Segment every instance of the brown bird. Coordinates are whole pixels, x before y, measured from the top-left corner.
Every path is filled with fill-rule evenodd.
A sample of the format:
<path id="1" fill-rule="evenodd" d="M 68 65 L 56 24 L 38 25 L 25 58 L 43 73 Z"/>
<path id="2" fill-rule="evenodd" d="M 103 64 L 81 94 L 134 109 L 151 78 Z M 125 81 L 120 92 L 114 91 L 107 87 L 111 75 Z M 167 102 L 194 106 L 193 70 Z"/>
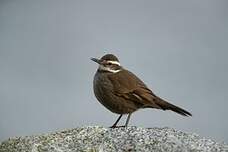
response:
<path id="1" fill-rule="evenodd" d="M 117 123 L 121 118 L 123 114 L 128 114 L 128 116 L 124 127 L 127 127 L 130 119 L 131 114 L 137 110 L 143 108 L 153 108 L 165 110 L 171 110 L 181 115 L 186 116 L 193 116 L 189 112 L 164 100 L 157 96 L 135 75 L 131 72 L 125 69 L 121 66 L 119 61 L 117 57 L 112 54 L 106 54 L 100 59 L 92 58 L 90 59 L 99 64 L 99 67 L 94 77 L 93 85 L 94 89 L 94 93 L 99 102 L 112 112 L 120 115 L 116 121 L 111 127 L 112 128 L 117 127 Z"/>

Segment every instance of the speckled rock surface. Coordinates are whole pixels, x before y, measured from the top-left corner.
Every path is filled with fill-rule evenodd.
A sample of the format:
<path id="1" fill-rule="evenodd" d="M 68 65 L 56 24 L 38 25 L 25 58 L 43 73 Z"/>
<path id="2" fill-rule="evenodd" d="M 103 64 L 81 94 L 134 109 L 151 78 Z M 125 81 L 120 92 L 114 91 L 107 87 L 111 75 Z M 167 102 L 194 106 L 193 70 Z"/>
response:
<path id="1" fill-rule="evenodd" d="M 110 152 L 108 151 L 119 152 L 139 151 L 147 152 L 145 151 L 166 152 L 172 151 L 179 152 L 188 152 L 209 151 L 213 152 L 220 151 L 228 152 L 228 145 L 216 142 L 212 140 L 203 138 L 196 134 L 186 133 L 169 128 L 151 128 L 149 129 L 136 127 L 120 128 L 112 129 L 94 126 L 89 127 L 84 127 L 57 132 L 49 134 L 31 136 L 11 138 L 5 141 L 0 144 L 0 152 L 48 152 L 46 151 L 55 152 L 76 152 L 80 151 L 87 152 Z"/>

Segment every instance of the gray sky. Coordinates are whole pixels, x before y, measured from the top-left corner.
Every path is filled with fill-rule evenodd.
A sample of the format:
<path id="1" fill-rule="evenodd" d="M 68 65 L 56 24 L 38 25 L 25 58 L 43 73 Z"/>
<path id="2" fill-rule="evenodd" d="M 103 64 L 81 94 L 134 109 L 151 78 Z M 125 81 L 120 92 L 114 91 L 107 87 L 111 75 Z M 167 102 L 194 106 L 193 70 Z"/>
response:
<path id="1" fill-rule="evenodd" d="M 90 61 L 90 57 L 100 57 L 106 53 L 113 53 L 118 56 L 123 66 L 138 75 L 156 94 L 165 99 L 192 112 L 193 118 L 186 118 L 172 112 L 149 109 L 140 110 L 133 114 L 129 125 L 144 127 L 163 127 L 167 126 L 189 132 L 193 132 L 218 141 L 228 141 L 228 122 L 227 118 L 228 96 L 228 51 L 228 1 L 204 0 L 197 0 L 149 1 L 134 1 L 130 0 L 122 1 L 85 1 L 73 0 L 64 1 L 52 0 L 46 1 L 18 0 L 0 0 L 0 7 L 0 141 L 12 136 L 37 134 L 77 127 L 91 125 L 110 126 L 119 117 L 105 109 L 96 99 L 93 94 L 92 85 L 93 78 L 97 65 Z"/>

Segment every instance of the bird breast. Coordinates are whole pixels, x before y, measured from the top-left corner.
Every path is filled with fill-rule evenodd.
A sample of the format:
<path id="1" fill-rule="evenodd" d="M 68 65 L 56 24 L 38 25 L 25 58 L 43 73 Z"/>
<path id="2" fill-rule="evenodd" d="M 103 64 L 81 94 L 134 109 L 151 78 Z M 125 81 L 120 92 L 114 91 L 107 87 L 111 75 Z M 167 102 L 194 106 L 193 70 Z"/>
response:
<path id="1" fill-rule="evenodd" d="M 109 79 L 107 75 L 111 73 L 103 73 L 97 72 L 94 77 L 93 85 L 94 93 L 99 102 L 103 105 L 108 109 L 113 112 L 119 114 L 126 114 L 134 111 L 138 108 L 134 106 L 136 105 L 130 104 L 120 97 L 115 95 L 113 86 L 111 81 Z"/>

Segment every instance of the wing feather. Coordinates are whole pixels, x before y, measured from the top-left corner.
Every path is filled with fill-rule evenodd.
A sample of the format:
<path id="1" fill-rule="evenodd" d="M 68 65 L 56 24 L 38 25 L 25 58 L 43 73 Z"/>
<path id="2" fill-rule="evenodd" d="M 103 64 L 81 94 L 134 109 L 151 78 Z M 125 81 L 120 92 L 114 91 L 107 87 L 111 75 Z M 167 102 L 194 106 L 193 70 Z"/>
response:
<path id="1" fill-rule="evenodd" d="M 191 113 L 162 99 L 155 95 L 139 78 L 129 71 L 128 71 L 124 69 L 114 74 L 108 76 L 109 79 L 112 83 L 114 92 L 113 93 L 117 96 L 121 97 L 129 101 L 142 108 L 155 108 L 165 110 L 171 110 L 184 116 L 191 116 Z"/>
<path id="2" fill-rule="evenodd" d="M 114 94 L 127 100 L 129 100 L 141 106 L 142 107 L 151 107 L 161 109 L 161 107 L 160 106 L 156 104 L 155 99 L 156 101 L 156 97 L 154 94 L 139 78 L 129 71 L 125 70 L 123 70 L 119 72 L 109 76 L 109 80 L 112 82 L 115 92 L 114 90 Z"/>

